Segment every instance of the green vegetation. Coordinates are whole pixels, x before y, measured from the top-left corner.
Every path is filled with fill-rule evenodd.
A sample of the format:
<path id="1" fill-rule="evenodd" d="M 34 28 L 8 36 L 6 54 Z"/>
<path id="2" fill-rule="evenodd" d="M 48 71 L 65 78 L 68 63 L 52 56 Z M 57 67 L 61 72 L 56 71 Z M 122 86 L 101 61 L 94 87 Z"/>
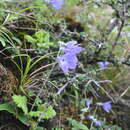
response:
<path id="1" fill-rule="evenodd" d="M 20 125 L 16 123 L 16 126 L 22 125 L 30 130 L 112 130 L 117 130 L 130 129 L 130 101 L 129 103 L 130 92 L 129 72 L 130 60 L 130 2 L 126 0 L 22 0 L 1 0 L 0 3 L 0 65 L 0 112 L 6 112 L 11 114 L 15 120 L 19 121 Z M 0 128 L 8 129 L 2 123 L 0 118 Z M 8 125 L 8 121 L 5 117 L 5 123 L 7 120 L 7 127 Z"/>

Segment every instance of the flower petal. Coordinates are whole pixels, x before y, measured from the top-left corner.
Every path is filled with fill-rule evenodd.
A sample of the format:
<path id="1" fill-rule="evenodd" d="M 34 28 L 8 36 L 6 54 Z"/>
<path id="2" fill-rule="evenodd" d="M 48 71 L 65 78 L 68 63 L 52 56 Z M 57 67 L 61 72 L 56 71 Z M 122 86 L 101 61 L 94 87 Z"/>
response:
<path id="1" fill-rule="evenodd" d="M 96 120 L 94 123 L 95 123 L 95 126 L 101 126 L 101 122 Z"/>
<path id="2" fill-rule="evenodd" d="M 62 6 L 64 2 L 63 0 L 50 0 L 50 2 L 49 2 L 52 6 L 54 8 L 58 10 L 61 9 Z"/>
<path id="3" fill-rule="evenodd" d="M 105 111 L 109 113 L 112 106 L 111 107 L 111 103 L 113 102 L 109 101 L 104 103 L 103 104 L 102 106 Z"/>
<path id="4" fill-rule="evenodd" d="M 61 56 L 60 56 L 56 59 L 58 59 L 58 62 L 60 67 L 64 73 L 68 73 L 69 71 L 68 64 L 64 56 L 65 55 Z"/>
<path id="5" fill-rule="evenodd" d="M 77 64 L 78 60 L 76 56 L 74 55 L 72 55 L 68 53 L 69 54 L 66 54 L 64 55 L 68 64 L 69 69 L 76 69 Z"/>
<path id="6" fill-rule="evenodd" d="M 77 42 L 78 41 L 70 41 L 66 43 L 68 44 L 64 47 L 63 51 L 66 53 L 69 53 L 73 55 L 79 54 L 83 49 L 83 48 L 78 45 Z"/>
<path id="7" fill-rule="evenodd" d="M 76 69 L 77 64 L 78 60 L 76 56 L 75 55 L 65 54 L 63 56 L 59 56 L 58 58 L 58 62 L 60 67 L 64 73 L 68 73 L 69 71 L 69 69 Z"/>
<path id="8" fill-rule="evenodd" d="M 88 109 L 90 106 L 91 102 L 88 98 L 85 103 L 85 105 Z"/>
<path id="9" fill-rule="evenodd" d="M 110 63 L 107 61 L 103 61 L 105 62 L 98 62 L 98 63 L 100 67 L 100 68 L 104 69 L 107 68 Z"/>

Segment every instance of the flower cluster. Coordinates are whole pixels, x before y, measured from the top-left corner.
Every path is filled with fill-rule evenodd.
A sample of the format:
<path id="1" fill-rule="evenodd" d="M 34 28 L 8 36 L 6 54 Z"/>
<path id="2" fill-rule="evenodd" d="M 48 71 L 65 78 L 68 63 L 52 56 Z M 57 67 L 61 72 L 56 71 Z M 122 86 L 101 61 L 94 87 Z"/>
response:
<path id="1" fill-rule="evenodd" d="M 105 112 L 109 113 L 112 106 L 111 104 L 113 103 L 110 101 L 108 101 L 103 103 L 101 102 L 96 103 L 96 105 L 101 106 L 103 107 L 101 108 L 103 108 Z M 91 103 L 91 102 L 88 98 L 85 103 L 85 106 L 89 108 Z"/>
<path id="2" fill-rule="evenodd" d="M 113 103 L 110 101 L 108 101 L 103 103 L 101 102 L 96 103 L 97 106 L 102 106 L 103 110 L 108 113 L 109 113 L 112 106 L 111 104 Z M 91 120 L 95 123 L 96 126 L 101 126 L 101 122 L 94 118 L 95 117 L 91 115 L 90 114 L 87 118 Z M 85 108 L 86 106 L 88 110 L 89 109 L 91 104 L 91 102 L 88 98 L 85 103 Z"/>
<path id="3" fill-rule="evenodd" d="M 76 55 L 80 53 L 83 49 L 83 48 L 78 45 L 76 41 L 71 41 L 67 42 L 67 46 L 66 44 L 62 49 L 64 53 L 64 55 L 60 56 L 57 58 L 58 60 L 59 65 L 62 70 L 64 73 L 68 73 L 69 71 L 69 70 L 73 69 L 77 69 L 76 68 L 78 60 Z"/>

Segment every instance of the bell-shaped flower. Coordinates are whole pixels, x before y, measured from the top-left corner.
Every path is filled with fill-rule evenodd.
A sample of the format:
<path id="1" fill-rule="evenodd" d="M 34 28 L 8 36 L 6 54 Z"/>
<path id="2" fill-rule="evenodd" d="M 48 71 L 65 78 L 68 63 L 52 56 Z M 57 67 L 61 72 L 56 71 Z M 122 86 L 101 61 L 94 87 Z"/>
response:
<path id="1" fill-rule="evenodd" d="M 107 102 L 101 103 L 97 103 L 98 106 L 102 106 L 102 107 L 104 110 L 105 111 L 108 113 L 109 113 L 112 106 L 111 104 L 113 103 L 110 101 Z"/>
<path id="2" fill-rule="evenodd" d="M 78 60 L 76 56 L 74 55 L 72 55 L 68 53 L 69 54 L 64 54 L 63 56 L 59 56 L 58 58 L 58 62 L 60 67 L 64 73 L 68 73 L 70 69 L 76 69 L 77 64 Z"/>

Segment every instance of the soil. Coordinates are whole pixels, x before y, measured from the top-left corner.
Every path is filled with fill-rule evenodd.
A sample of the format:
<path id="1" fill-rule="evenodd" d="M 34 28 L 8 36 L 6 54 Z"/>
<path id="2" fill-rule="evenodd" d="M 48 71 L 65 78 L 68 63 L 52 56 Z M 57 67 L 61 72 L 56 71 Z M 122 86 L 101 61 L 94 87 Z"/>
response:
<path id="1" fill-rule="evenodd" d="M 29 128 L 23 124 L 12 115 L 4 111 L 1 111 L 0 114 L 0 130 L 29 130 Z"/>

